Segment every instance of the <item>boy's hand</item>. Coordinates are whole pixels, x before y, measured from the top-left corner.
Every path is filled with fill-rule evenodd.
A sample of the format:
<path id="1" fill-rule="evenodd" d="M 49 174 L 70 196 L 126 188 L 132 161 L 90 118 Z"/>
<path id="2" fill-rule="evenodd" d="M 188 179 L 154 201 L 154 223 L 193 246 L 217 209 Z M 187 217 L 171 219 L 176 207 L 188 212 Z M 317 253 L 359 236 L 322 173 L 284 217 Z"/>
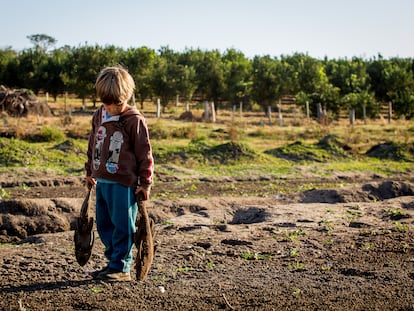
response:
<path id="1" fill-rule="evenodd" d="M 96 180 L 90 176 L 86 176 L 85 182 L 86 186 L 89 190 L 96 185 Z"/>
<path id="2" fill-rule="evenodd" d="M 144 200 L 148 200 L 150 195 L 150 189 L 146 189 L 142 187 L 137 187 L 136 192 L 135 190 L 135 194 L 137 197 L 139 193 L 142 193 Z"/>

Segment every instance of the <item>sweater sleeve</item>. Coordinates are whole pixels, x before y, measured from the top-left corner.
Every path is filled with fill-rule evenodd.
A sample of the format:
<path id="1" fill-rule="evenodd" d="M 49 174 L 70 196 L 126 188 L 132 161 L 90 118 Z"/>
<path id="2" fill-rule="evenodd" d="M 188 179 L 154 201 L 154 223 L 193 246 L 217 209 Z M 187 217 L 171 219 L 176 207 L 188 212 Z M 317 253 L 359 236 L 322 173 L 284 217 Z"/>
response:
<path id="1" fill-rule="evenodd" d="M 154 167 L 154 162 L 152 152 L 152 148 L 149 137 L 149 133 L 147 125 L 145 119 L 141 116 L 137 125 L 137 132 L 135 144 L 135 151 L 137 162 L 138 173 L 139 181 L 139 185 L 145 188 L 149 188 L 153 181 Z"/>
<path id="2" fill-rule="evenodd" d="M 86 176 L 91 176 L 92 172 L 91 164 L 92 162 L 92 156 L 94 140 L 94 137 L 97 124 L 97 121 L 100 117 L 100 113 L 99 108 L 94 114 L 91 121 L 91 129 L 89 134 L 88 143 L 87 155 L 87 159 L 85 163 L 85 168 Z"/>

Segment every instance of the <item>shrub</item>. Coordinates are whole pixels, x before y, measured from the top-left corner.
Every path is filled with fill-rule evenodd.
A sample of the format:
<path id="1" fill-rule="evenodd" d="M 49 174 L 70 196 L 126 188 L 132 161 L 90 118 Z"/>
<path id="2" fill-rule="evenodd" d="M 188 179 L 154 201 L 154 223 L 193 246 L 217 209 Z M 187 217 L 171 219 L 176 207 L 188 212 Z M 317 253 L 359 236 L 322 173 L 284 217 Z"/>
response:
<path id="1" fill-rule="evenodd" d="M 44 138 L 43 139 L 42 141 L 47 142 L 60 141 L 64 139 L 65 138 L 65 134 L 59 129 L 55 127 L 43 126 L 40 130 L 40 137 Z"/>
<path id="2" fill-rule="evenodd" d="M 165 125 L 160 121 L 159 121 L 149 126 L 149 134 L 151 139 L 165 139 L 169 138 L 169 134 L 167 130 L 165 129 Z"/>

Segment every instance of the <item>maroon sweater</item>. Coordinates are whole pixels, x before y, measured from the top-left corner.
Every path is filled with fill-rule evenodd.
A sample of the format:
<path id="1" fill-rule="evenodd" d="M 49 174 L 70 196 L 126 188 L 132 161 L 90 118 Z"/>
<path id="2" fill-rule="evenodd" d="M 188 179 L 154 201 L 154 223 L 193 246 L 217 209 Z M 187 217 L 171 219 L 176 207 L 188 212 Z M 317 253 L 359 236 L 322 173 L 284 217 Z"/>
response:
<path id="1" fill-rule="evenodd" d="M 128 187 L 136 187 L 139 185 L 145 188 L 149 188 L 152 182 L 154 165 L 151 144 L 149 139 L 148 128 L 145 119 L 135 107 L 131 106 L 128 110 L 117 116 L 108 117 L 102 106 L 95 111 L 92 120 L 92 127 L 89 138 L 87 156 L 87 161 L 85 164 L 85 168 L 87 176 L 103 179 L 120 183 Z"/>

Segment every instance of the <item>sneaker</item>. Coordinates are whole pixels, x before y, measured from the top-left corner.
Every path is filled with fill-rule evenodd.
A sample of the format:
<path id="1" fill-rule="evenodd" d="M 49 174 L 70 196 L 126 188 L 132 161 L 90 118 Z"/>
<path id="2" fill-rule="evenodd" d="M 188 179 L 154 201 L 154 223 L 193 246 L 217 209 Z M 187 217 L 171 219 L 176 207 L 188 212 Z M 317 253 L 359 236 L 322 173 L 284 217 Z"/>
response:
<path id="1" fill-rule="evenodd" d="M 129 272 L 125 272 L 114 270 L 109 268 L 107 269 L 99 274 L 98 273 L 97 279 L 111 281 L 116 281 L 120 282 L 125 281 L 130 281 L 132 280 L 131 276 Z"/>
<path id="2" fill-rule="evenodd" d="M 109 268 L 110 267 L 106 266 L 105 267 L 99 270 L 95 271 L 91 273 L 91 276 L 96 279 L 100 274 L 106 272 Z"/>

